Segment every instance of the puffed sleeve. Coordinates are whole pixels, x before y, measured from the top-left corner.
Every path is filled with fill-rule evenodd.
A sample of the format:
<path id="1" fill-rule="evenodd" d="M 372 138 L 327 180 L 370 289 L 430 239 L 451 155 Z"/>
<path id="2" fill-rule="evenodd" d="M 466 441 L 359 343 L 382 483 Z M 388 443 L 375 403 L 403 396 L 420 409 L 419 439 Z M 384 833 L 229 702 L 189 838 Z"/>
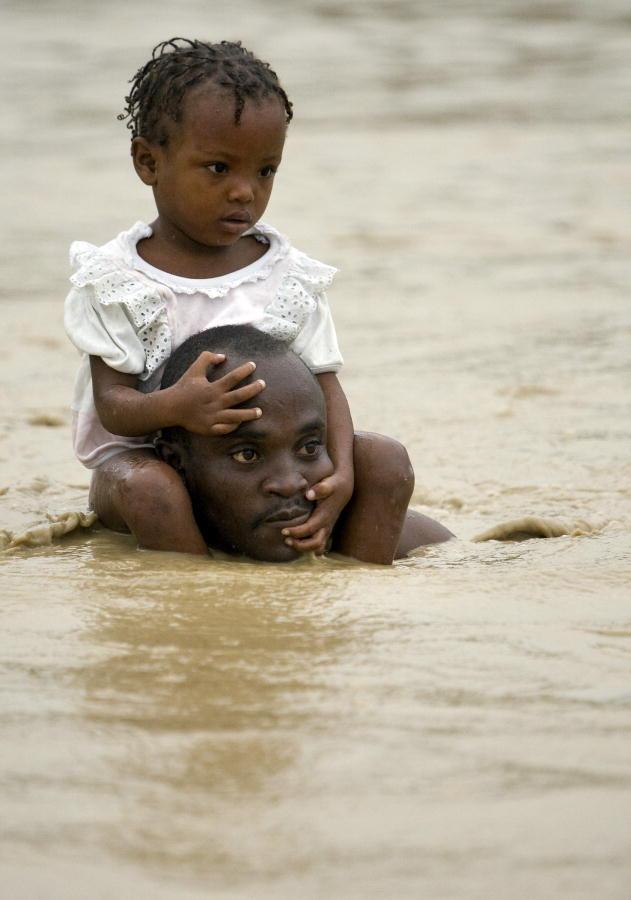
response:
<path id="1" fill-rule="evenodd" d="M 338 344 L 334 325 L 325 290 L 331 285 L 337 270 L 307 256 L 293 248 L 285 265 L 283 275 L 274 298 L 266 309 L 263 318 L 256 326 L 277 338 L 288 342 L 293 350 L 301 357 L 314 374 L 330 371 L 337 372 L 343 363 Z"/>
<path id="2" fill-rule="evenodd" d="M 80 352 L 102 358 L 107 365 L 120 372 L 137 375 L 144 381 L 171 353 L 171 337 L 166 311 L 165 288 L 144 278 L 141 273 L 127 269 L 116 260 L 101 253 L 97 247 L 76 241 L 71 247 L 71 263 L 77 268 L 70 280 L 73 286 L 65 300 L 64 325 L 69 338 Z"/>
<path id="3" fill-rule="evenodd" d="M 123 307 L 119 303 L 101 307 L 95 299 L 94 291 L 88 287 L 71 289 L 65 301 L 64 322 L 66 333 L 77 349 L 87 355 L 100 357 L 111 368 L 124 373 L 140 375 L 145 367 L 145 354 L 141 343 Z"/>
<path id="4" fill-rule="evenodd" d="M 334 323 L 325 292 L 320 292 L 315 297 L 315 307 L 302 327 L 297 337 L 290 346 L 302 359 L 314 374 L 325 372 L 338 372 L 344 363 L 339 348 Z"/>

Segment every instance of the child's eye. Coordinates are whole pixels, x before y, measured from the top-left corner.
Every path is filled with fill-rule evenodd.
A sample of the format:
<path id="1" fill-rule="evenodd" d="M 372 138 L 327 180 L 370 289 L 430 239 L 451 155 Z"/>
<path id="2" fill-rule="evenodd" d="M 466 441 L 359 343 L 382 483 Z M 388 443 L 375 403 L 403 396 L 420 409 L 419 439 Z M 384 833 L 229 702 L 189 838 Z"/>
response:
<path id="1" fill-rule="evenodd" d="M 207 168 L 214 174 L 222 174 L 226 172 L 228 168 L 226 164 L 221 162 L 215 162 L 208 165 Z"/>
<path id="2" fill-rule="evenodd" d="M 318 456 L 321 450 L 322 446 L 321 441 L 317 440 L 310 440 L 302 446 L 300 451 L 303 456 L 310 457 L 314 457 Z"/>
<path id="3" fill-rule="evenodd" d="M 260 175 L 265 178 L 273 177 L 277 171 L 277 167 L 269 165 L 270 166 L 266 166 L 260 170 Z"/>
<path id="4" fill-rule="evenodd" d="M 241 450 L 233 452 L 230 456 L 237 462 L 243 464 L 251 464 L 259 459 L 259 455 L 257 451 L 252 448 L 245 448 Z"/>

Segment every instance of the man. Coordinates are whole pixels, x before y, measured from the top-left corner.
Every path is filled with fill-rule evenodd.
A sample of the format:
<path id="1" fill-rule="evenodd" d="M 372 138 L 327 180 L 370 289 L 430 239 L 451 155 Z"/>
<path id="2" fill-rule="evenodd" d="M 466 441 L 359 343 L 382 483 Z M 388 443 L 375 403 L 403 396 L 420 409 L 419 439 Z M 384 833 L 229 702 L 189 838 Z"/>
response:
<path id="1" fill-rule="evenodd" d="M 161 387 L 172 386 L 206 349 L 227 355 L 224 363 L 210 368 L 206 376 L 211 382 L 247 360 L 256 361 L 256 378 L 265 381 L 266 389 L 242 406 L 259 406 L 263 414 L 227 434 L 197 435 L 179 428 L 165 429 L 155 446 L 160 456 L 180 473 L 190 494 L 196 519 L 208 546 L 266 561 L 286 562 L 313 548 L 313 540 L 306 539 L 304 526 L 318 503 L 310 489 L 331 474 L 333 466 L 326 450 L 327 431 L 324 399 L 318 383 L 304 363 L 284 344 L 249 326 L 224 326 L 192 336 L 178 348 L 168 362 Z M 389 564 L 420 545 L 448 540 L 453 535 L 439 523 L 406 508 L 413 490 L 413 473 L 405 449 L 395 441 L 373 434 L 356 434 L 354 447 L 355 491 L 330 536 L 329 549 L 366 562 Z"/>

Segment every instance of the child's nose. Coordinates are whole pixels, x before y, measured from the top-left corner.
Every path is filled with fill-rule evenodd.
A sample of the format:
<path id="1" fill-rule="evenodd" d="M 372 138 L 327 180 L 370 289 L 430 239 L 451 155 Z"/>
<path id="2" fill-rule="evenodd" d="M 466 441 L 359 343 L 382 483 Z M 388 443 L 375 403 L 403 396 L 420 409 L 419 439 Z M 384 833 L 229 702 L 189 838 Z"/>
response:
<path id="1" fill-rule="evenodd" d="M 253 186 L 249 178 L 242 177 L 235 177 L 231 180 L 228 195 L 228 199 L 233 202 L 248 203 L 252 201 L 254 196 Z"/>

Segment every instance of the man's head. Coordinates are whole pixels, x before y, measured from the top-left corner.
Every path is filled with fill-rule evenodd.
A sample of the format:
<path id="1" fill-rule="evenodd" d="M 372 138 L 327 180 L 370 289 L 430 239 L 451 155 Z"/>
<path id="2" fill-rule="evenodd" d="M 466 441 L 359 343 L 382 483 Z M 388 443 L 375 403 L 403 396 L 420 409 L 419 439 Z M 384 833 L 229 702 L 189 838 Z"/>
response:
<path id="1" fill-rule="evenodd" d="M 265 380 L 266 388 L 243 407 L 259 406 L 263 412 L 261 418 L 245 423 L 228 435 L 201 436 L 178 429 L 166 429 L 156 446 L 161 456 L 181 473 L 191 496 L 197 521 L 206 540 L 212 546 L 267 561 L 287 561 L 296 558 L 298 552 L 285 544 L 282 529 L 306 521 L 314 505 L 304 495 L 311 486 L 333 472 L 333 466 L 326 450 L 326 409 L 319 385 L 307 367 L 287 346 L 250 326 L 224 326 L 194 335 L 178 348 L 168 362 L 162 381 L 163 388 L 173 385 L 205 349 L 226 354 L 225 362 L 210 369 L 207 376 L 212 382 L 242 363 L 253 360 L 258 367 L 250 378 Z"/>

